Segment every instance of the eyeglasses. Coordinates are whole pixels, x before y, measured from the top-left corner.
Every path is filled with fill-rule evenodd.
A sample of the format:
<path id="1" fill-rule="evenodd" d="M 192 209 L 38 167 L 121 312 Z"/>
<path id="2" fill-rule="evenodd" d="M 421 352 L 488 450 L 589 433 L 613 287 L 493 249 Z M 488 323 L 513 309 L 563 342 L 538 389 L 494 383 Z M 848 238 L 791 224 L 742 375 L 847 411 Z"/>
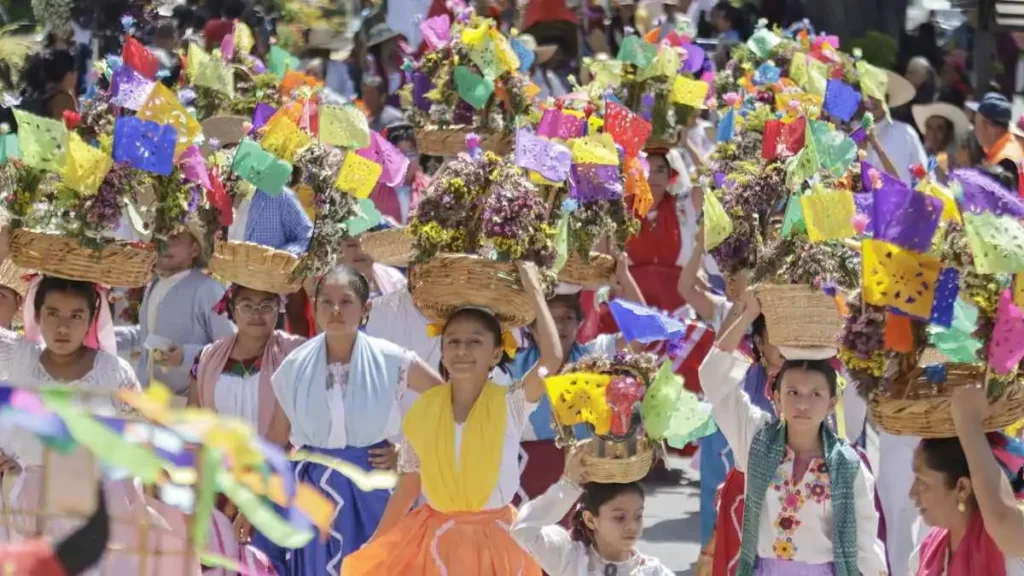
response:
<path id="1" fill-rule="evenodd" d="M 276 314 L 279 310 L 278 304 L 273 302 L 264 302 L 258 305 L 247 302 L 239 304 L 234 307 L 237 313 L 249 317 Z"/>

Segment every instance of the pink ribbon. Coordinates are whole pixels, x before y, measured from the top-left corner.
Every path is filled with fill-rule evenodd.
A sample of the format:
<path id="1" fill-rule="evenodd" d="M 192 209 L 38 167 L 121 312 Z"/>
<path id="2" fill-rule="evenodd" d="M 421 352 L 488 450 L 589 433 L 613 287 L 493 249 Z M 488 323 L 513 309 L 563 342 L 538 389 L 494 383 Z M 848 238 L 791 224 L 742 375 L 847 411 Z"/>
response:
<path id="1" fill-rule="evenodd" d="M 106 301 L 106 290 L 95 284 L 97 293 L 97 312 L 94 316 L 83 343 L 87 347 L 117 356 L 117 349 L 113 323 L 110 308 Z M 36 318 L 36 313 L 34 305 L 35 298 L 42 276 L 37 274 L 31 281 L 24 300 L 23 309 L 24 336 L 26 340 L 39 345 L 45 345 Z"/>

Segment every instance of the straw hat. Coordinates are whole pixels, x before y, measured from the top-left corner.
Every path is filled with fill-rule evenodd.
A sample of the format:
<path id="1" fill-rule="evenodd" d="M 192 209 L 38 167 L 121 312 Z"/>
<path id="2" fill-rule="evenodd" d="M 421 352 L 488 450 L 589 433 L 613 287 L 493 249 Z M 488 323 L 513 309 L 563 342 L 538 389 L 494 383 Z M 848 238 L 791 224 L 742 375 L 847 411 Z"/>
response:
<path id="1" fill-rule="evenodd" d="M 911 82 L 902 76 L 890 70 L 885 70 L 888 77 L 887 88 L 887 105 L 891 108 L 902 106 L 912 101 L 916 94 L 916 90 Z"/>
<path id="2" fill-rule="evenodd" d="M 201 151 L 205 157 L 214 151 L 209 143 L 212 139 L 216 139 L 221 147 L 237 145 L 246 135 L 245 124 L 251 121 L 245 116 L 219 115 L 208 118 L 201 123 L 202 131 L 205 138 Z"/>
<path id="3" fill-rule="evenodd" d="M 537 40 L 533 35 L 527 34 L 520 34 L 517 38 L 524 47 L 535 53 L 535 64 L 542 64 L 550 60 L 558 50 L 558 46 L 551 44 L 538 46 Z"/>
<path id="4" fill-rule="evenodd" d="M 395 38 L 399 36 L 400 34 L 392 29 L 385 23 L 381 22 L 372 26 L 367 34 L 366 43 L 366 47 L 371 47 Z"/>
<path id="5" fill-rule="evenodd" d="M 953 125 L 955 135 L 964 134 L 971 130 L 971 125 L 965 113 L 960 108 L 945 102 L 932 102 L 934 103 L 922 104 L 912 106 L 912 113 L 916 126 L 921 133 L 925 133 L 927 120 L 932 117 L 938 116 L 949 120 Z"/>

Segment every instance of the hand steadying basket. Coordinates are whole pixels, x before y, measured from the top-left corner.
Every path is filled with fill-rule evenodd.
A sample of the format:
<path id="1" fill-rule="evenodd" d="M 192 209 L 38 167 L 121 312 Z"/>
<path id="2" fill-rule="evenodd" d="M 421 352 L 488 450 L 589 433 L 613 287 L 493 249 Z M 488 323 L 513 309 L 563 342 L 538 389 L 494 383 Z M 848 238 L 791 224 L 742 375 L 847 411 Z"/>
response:
<path id="1" fill-rule="evenodd" d="M 11 258 L 17 266 L 44 274 L 73 280 L 97 283 L 105 286 L 130 287 L 144 286 L 152 279 L 153 268 L 157 255 L 155 248 L 149 244 L 115 241 L 100 250 L 82 247 L 77 240 L 66 238 L 55 234 L 25 229 L 16 229 L 11 234 Z"/>
<path id="2" fill-rule="evenodd" d="M 226 282 L 274 294 L 289 294 L 298 290 L 302 285 L 302 279 L 295 276 L 295 270 L 301 259 L 288 252 L 253 243 L 232 241 L 218 241 L 215 245 L 212 257 L 209 264 L 210 271 L 217 277 Z"/>

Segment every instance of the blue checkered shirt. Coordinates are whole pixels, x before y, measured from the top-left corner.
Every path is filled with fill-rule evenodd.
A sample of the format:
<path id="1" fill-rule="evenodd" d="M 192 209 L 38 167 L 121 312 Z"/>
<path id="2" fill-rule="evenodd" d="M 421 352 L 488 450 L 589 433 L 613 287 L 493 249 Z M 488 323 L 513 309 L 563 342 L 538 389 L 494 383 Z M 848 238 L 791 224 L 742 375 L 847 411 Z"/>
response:
<path id="1" fill-rule="evenodd" d="M 255 192 L 250 205 L 246 226 L 245 237 L 246 241 L 287 251 L 298 256 L 305 252 L 313 232 L 313 224 L 292 190 L 286 188 L 277 196 L 272 196 L 260 190 Z"/>

